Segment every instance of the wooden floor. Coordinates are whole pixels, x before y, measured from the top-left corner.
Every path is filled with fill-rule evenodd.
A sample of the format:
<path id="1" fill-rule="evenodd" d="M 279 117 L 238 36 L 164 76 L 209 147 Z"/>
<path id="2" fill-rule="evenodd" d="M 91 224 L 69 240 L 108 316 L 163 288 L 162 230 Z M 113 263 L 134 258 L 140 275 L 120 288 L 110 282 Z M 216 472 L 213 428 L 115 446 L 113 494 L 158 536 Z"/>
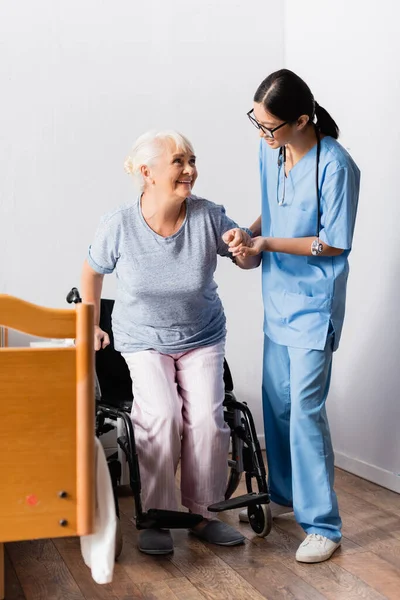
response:
<path id="1" fill-rule="evenodd" d="M 126 495 L 120 498 L 124 543 L 123 551 L 115 567 L 113 584 L 103 586 L 96 585 L 81 558 L 78 539 L 47 540 L 6 544 L 6 600 L 200 600 L 205 598 L 211 600 L 324 600 L 383 599 L 400 600 L 400 496 L 342 471 L 336 470 L 336 486 L 344 525 L 343 529 L 344 537 L 342 547 L 331 561 L 317 565 L 300 565 L 294 558 L 296 548 L 305 535 L 291 516 L 277 519 L 270 535 L 264 539 L 257 538 L 248 525 L 238 525 L 237 511 L 226 513 L 222 518 L 240 529 L 247 538 L 246 545 L 234 548 L 224 548 L 203 544 L 183 531 L 174 532 L 175 552 L 169 557 L 151 557 L 141 554 L 136 548 L 137 532 L 132 521 L 132 498 Z"/>

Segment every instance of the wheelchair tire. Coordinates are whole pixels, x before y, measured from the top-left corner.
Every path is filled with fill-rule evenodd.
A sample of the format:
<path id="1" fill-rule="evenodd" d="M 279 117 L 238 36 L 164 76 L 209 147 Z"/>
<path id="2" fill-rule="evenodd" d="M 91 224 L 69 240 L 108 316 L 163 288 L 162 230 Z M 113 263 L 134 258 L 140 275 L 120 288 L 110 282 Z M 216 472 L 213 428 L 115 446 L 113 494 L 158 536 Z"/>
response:
<path id="1" fill-rule="evenodd" d="M 272 515 L 271 510 L 269 504 L 258 504 L 260 505 L 249 506 L 248 509 L 249 522 L 254 532 L 260 537 L 266 537 L 270 533 L 272 526 Z"/>

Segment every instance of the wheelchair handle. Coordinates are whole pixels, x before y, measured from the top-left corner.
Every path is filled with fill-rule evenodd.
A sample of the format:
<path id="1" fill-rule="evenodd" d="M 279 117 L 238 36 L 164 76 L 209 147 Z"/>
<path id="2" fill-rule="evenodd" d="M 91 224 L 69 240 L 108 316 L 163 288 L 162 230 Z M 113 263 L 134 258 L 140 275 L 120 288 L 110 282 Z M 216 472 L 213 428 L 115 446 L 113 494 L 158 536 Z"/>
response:
<path id="1" fill-rule="evenodd" d="M 77 304 L 82 302 L 82 298 L 80 296 L 79 290 L 75 287 L 73 287 L 67 295 L 66 300 L 69 304 L 73 303 Z"/>

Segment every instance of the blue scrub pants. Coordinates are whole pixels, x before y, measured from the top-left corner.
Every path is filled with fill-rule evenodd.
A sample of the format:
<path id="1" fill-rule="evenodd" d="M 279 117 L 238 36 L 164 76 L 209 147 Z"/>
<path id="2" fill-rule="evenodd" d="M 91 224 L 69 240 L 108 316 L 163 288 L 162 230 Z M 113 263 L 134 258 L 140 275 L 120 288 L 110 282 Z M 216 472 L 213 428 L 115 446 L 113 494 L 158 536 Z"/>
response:
<path id="1" fill-rule="evenodd" d="M 289 347 L 276 344 L 264 335 L 263 392 L 263 403 L 265 434 L 271 499 L 277 503 L 293 507 L 296 520 L 308 534 L 318 533 L 336 542 L 341 540 L 341 521 L 338 509 L 337 498 L 333 488 L 334 482 L 334 457 L 326 412 L 325 403 L 329 388 L 332 360 L 333 333 L 329 333 L 324 351 Z"/>

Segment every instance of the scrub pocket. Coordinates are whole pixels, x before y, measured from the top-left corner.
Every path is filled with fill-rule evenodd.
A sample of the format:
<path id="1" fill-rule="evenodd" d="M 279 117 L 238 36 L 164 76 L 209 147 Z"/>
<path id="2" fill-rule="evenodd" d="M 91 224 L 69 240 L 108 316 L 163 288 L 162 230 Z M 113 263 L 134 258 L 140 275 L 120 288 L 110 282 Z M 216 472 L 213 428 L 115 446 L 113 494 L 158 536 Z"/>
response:
<path id="1" fill-rule="evenodd" d="M 290 331 L 291 336 L 296 339 L 295 346 L 306 348 L 324 350 L 327 340 L 330 324 L 332 298 L 325 296 L 310 296 L 288 292 L 284 292 L 282 302 L 282 307 L 281 312 L 282 322 Z"/>

